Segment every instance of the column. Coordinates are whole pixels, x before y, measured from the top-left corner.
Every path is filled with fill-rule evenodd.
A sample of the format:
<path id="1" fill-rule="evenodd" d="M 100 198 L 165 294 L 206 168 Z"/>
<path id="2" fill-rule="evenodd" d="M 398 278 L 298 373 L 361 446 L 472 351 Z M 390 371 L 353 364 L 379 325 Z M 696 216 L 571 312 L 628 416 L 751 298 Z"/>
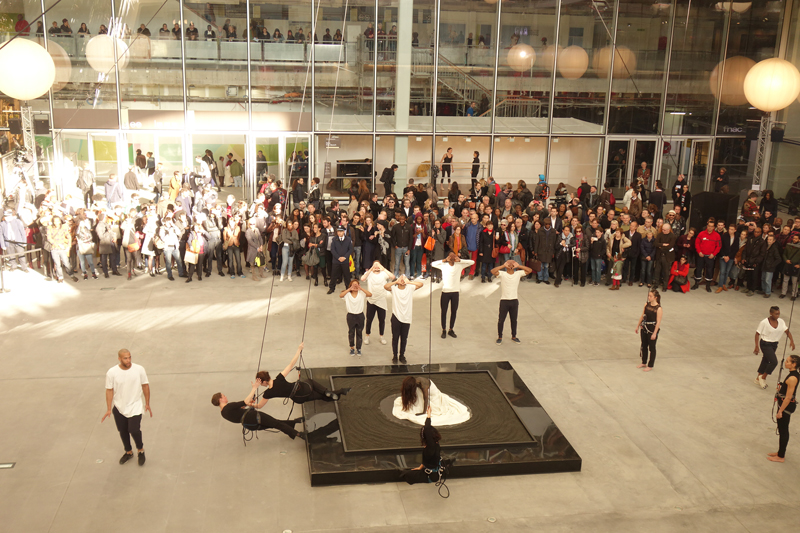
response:
<path id="1" fill-rule="evenodd" d="M 410 90 L 411 79 L 413 12 L 413 1 L 407 0 L 398 3 L 398 27 L 396 61 L 395 102 L 395 128 L 397 132 L 407 132 L 409 128 Z M 395 174 L 396 185 L 399 184 L 401 188 L 405 185 L 408 174 L 408 137 L 404 135 L 395 135 L 394 161 L 399 167 Z"/>

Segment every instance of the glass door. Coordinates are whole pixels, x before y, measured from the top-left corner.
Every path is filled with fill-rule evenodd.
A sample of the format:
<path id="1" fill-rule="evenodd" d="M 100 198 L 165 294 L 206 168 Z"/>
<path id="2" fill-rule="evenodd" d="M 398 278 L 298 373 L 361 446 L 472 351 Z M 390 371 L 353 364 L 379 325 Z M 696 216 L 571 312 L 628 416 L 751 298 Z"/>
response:
<path id="1" fill-rule="evenodd" d="M 117 145 L 117 138 L 115 134 L 99 134 L 89 133 L 89 154 L 90 166 L 95 170 L 98 186 L 106 183 L 109 174 L 118 174 L 118 181 L 122 181 L 122 176 L 120 173 L 118 152 Z"/>
<path id="2" fill-rule="evenodd" d="M 669 201 L 671 201 L 672 188 L 676 181 L 679 174 L 683 174 L 687 183 L 689 179 L 692 148 L 692 140 L 688 139 L 676 139 L 672 138 L 668 140 L 664 140 L 660 168 L 660 176 L 659 178 L 664 186 L 664 191 L 667 195 Z"/>
<path id="3" fill-rule="evenodd" d="M 630 145 L 630 140 L 620 140 L 608 139 L 607 148 L 606 166 L 604 178 L 598 185 L 598 191 L 602 190 L 607 182 L 613 189 L 621 189 L 628 180 L 629 147 Z"/>
<path id="4" fill-rule="evenodd" d="M 689 172 L 687 176 L 689 183 L 689 188 L 692 195 L 702 192 L 706 189 L 706 184 L 709 159 L 710 145 L 710 141 L 706 140 L 692 140 L 691 162 Z"/>
<path id="5" fill-rule="evenodd" d="M 656 177 L 654 173 L 655 165 L 657 140 L 635 140 L 635 150 L 633 154 L 631 163 L 632 173 L 622 185 L 623 190 L 631 185 L 634 178 L 642 180 L 646 189 L 651 191 L 655 189 L 655 181 Z"/>

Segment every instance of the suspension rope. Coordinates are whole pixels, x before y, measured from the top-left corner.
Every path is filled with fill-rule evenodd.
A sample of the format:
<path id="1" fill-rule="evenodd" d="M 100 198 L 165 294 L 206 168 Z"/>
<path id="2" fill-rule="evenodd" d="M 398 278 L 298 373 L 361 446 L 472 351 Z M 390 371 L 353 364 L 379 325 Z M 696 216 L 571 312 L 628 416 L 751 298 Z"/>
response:
<path id="1" fill-rule="evenodd" d="M 786 357 L 786 353 L 788 345 L 789 339 L 787 334 L 784 340 L 784 348 L 781 361 L 779 365 L 778 384 L 780 385 Z M 773 422 L 777 424 L 777 420 L 775 417 L 776 411 L 778 408 L 778 403 L 773 396 L 773 406 L 772 404 L 771 414 Z M 793 313 L 795 303 L 796 302 L 792 301 L 790 313 L 789 321 L 787 325 L 787 331 L 790 331 L 792 321 Z M 778 430 L 776 427 L 776 434 L 778 434 Z M 796 286 L 794 289 L 796 290 Z"/>

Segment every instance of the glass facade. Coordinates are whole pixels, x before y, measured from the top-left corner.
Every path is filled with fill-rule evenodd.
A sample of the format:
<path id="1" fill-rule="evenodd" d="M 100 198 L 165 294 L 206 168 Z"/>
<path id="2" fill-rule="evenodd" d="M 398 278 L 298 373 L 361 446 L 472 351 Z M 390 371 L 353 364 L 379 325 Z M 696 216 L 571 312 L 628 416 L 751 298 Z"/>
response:
<path id="1" fill-rule="evenodd" d="M 440 164 L 447 147 L 453 148 L 453 180 L 469 184 L 475 151 L 479 153 L 479 177 L 494 176 L 498 182 L 534 181 L 543 173 L 552 182 L 577 186 L 584 176 L 591 184 L 625 187 L 643 164 L 668 187 L 679 171 L 688 175 L 693 192 L 705 190 L 713 172 L 725 166 L 735 193 L 752 185 L 757 142 L 747 139 L 747 131 L 762 115 L 744 100 L 741 84 L 748 68 L 762 59 L 780 55 L 800 63 L 797 5 L 785 22 L 786 3 L 699 3 L 686 0 L 626 0 L 557 2 L 464 0 L 292 1 L 149 2 L 66 0 L 47 12 L 39 35 L 34 24 L 26 37 L 47 46 L 59 66 L 53 91 L 27 105 L 50 121 L 51 135 L 37 136 L 39 173 L 63 193 L 74 183 L 69 174 L 74 166 L 89 163 L 102 178 L 131 166 L 136 149 L 153 153 L 169 172 L 193 165 L 195 156 L 211 149 L 216 161 L 231 152 L 245 164 L 245 194 L 252 194 L 259 167 L 252 164 L 260 150 L 270 171 L 283 180 L 299 177 L 324 179 L 323 192 L 343 197 L 353 178 L 375 180 L 384 168 L 398 163 L 397 188 L 409 179 L 430 180 L 430 164 Z M 785 142 L 769 152 L 770 183 L 785 189 L 799 173 L 800 131 L 791 119 L 800 107 L 797 102 L 774 118 L 788 123 Z M 0 30 L 12 35 L 19 16 L 32 21 L 42 13 L 38 2 L 0 4 Z M 4 108 L 16 112 L 21 104 L 6 98 Z"/>

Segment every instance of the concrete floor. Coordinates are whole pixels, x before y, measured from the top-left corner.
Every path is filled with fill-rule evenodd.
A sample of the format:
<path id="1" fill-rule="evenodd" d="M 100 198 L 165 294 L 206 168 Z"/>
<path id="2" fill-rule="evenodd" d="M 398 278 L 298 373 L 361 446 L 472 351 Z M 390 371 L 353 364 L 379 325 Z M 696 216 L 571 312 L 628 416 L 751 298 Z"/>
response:
<path id="1" fill-rule="evenodd" d="M 494 346 L 498 285 L 464 282 L 456 339 L 441 340 L 434 324 L 433 361 L 510 360 L 584 460 L 582 473 L 450 480 L 451 498 L 442 501 L 433 486 L 395 484 L 310 488 L 304 443 L 268 433 L 243 448 L 239 427 L 224 421 L 208 400 L 218 390 L 237 400 L 246 395 L 258 361 L 270 282 L 214 277 L 190 285 L 142 276 L 129 283 L 122 278 L 56 285 L 35 274 L 12 273 L 5 278 L 13 292 L 0 295 L 0 462 L 17 462 L 13 470 L 0 470 L 0 532 L 213 532 L 241 530 L 311 532 L 557 532 L 582 530 L 602 532 L 772 532 L 796 526 L 800 495 L 800 445 L 796 421 L 786 464 L 768 463 L 765 454 L 778 448 L 771 416 L 772 394 L 752 384 L 759 358 L 752 354 L 754 327 L 779 302 L 788 321 L 792 303 L 786 300 L 741 297 L 740 293 L 664 295 L 664 320 L 655 372 L 637 371 L 638 337 L 633 332 L 645 298 L 645 289 L 623 287 L 618 293 L 599 287 L 574 288 L 524 284 L 520 291 L 520 345 Z M 117 465 L 122 449 L 112 420 L 99 423 L 104 411 L 104 376 L 122 346 L 129 349 L 151 378 L 153 418 L 143 421 L 147 465 Z M 305 362 L 312 366 L 386 363 L 391 356 L 390 347 L 372 343 L 360 361 L 348 357 L 343 302 L 312 286 L 306 341 Z M 275 284 L 262 367 L 277 372 L 286 365 L 301 337 L 307 284 L 299 280 Z M 428 359 L 428 284 L 417 294 L 408 357 L 412 363 Z M 272 401 L 265 411 L 286 417 L 288 408 Z M 433 291 L 434 323 L 438 322 L 438 292 Z"/>

